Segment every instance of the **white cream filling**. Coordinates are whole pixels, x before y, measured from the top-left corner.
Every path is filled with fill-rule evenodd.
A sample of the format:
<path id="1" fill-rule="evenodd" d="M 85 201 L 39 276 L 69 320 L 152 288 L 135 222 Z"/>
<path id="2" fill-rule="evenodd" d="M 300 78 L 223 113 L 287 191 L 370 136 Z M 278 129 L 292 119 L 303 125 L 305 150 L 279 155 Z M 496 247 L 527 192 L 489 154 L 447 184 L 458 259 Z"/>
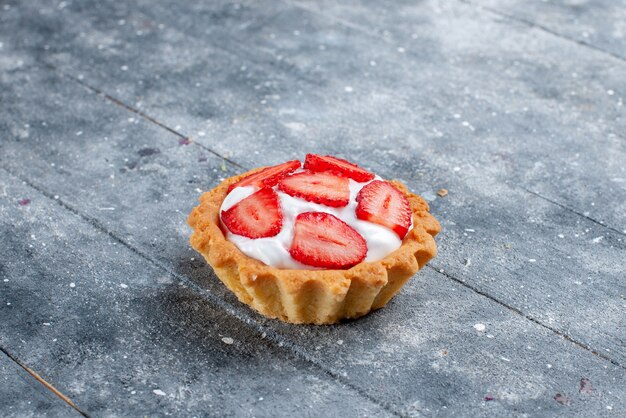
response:
<path id="1" fill-rule="evenodd" d="M 243 253 L 268 265 L 276 268 L 313 270 L 315 267 L 302 264 L 292 258 L 289 252 L 293 235 L 294 222 L 298 214 L 311 211 L 329 213 L 344 221 L 358 232 L 366 241 L 368 249 L 365 261 L 377 261 L 383 258 L 400 247 L 402 242 L 396 233 L 386 227 L 370 222 L 358 219 L 355 212 L 357 204 L 356 197 L 360 190 L 370 182 L 359 183 L 351 179 L 349 180 L 350 198 L 347 207 L 335 208 L 307 201 L 303 199 L 290 196 L 274 187 L 279 197 L 283 215 L 283 225 L 280 233 L 272 237 L 253 239 L 231 233 L 225 226 L 226 238 L 237 246 Z M 227 210 L 240 201 L 257 191 L 257 187 L 251 186 L 235 187 L 225 198 L 220 209 L 220 221 L 221 219 L 221 212 Z M 377 175 L 374 180 L 383 180 Z M 413 228 L 412 222 L 409 230 Z"/>

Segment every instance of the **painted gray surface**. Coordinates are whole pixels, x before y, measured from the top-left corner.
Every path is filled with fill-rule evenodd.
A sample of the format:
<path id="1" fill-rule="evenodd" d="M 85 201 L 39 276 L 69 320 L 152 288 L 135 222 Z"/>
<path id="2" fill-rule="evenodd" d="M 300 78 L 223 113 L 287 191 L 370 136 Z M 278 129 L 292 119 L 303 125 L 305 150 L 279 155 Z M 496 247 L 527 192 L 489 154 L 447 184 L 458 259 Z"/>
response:
<path id="1" fill-rule="evenodd" d="M 431 30 L 439 15 L 449 27 L 462 28 L 476 36 L 501 38 L 511 27 L 477 14 L 468 5 L 458 5 L 470 17 L 437 3 L 402 8 L 399 17 L 380 8 L 374 13 L 381 25 L 395 28 L 379 42 L 375 23 L 348 30 L 330 24 L 320 15 L 296 8 L 284 8 L 270 16 L 272 7 L 218 5 L 210 9 L 152 5 L 139 11 L 118 3 L 104 17 L 97 7 L 65 7 L 61 13 L 33 10 L 24 23 L 36 24 L 38 13 L 47 25 L 62 28 L 47 43 L 46 59 L 87 83 L 116 86 L 110 93 L 155 116 L 186 136 L 192 131 L 193 140 L 249 168 L 303 155 L 308 150 L 348 155 L 387 177 L 399 177 L 428 198 L 442 185 L 451 191 L 450 199 L 433 202 L 433 210 L 446 219 L 441 256 L 434 264 L 531 317 L 624 364 L 624 286 L 623 228 L 626 198 L 623 138 L 608 132 L 621 132 L 621 114 L 615 111 L 612 123 L 597 121 L 595 112 L 567 95 L 546 99 L 538 94 L 533 65 L 572 67 L 585 76 L 577 87 L 587 95 L 584 102 L 605 109 L 605 90 L 591 89 L 599 63 L 592 60 L 574 63 L 551 57 L 563 48 L 581 48 L 558 39 L 543 47 L 545 33 L 515 33 L 518 51 L 485 49 L 489 39 L 462 43 L 458 34 Z M 403 27 L 410 17 L 428 26 L 416 38 L 426 45 L 449 41 L 439 50 L 443 61 L 390 49 L 411 27 Z M 533 193 L 555 190 L 585 203 L 585 212 L 544 202 Z M 360 73 L 345 52 L 350 44 L 356 60 L 366 61 L 362 54 L 386 57 L 366 73 Z M 411 68 L 420 63 L 427 90 L 405 98 L 402 93 L 416 89 Z M 366 24 L 370 14 L 357 4 L 337 14 Z M 95 47 L 88 34 L 110 33 L 117 48 Z M 535 60 L 505 79 L 496 78 L 528 53 Z M 364 100 L 358 91 L 344 92 L 348 77 L 353 87 L 382 94 L 383 99 Z M 295 64 L 274 71 L 267 61 L 278 53 Z M 594 210 L 614 219 L 611 230 L 597 226 Z M 336 48 L 319 49 L 318 33 L 335 40 Z M 612 74 L 626 75 L 620 66 L 603 67 L 605 84 Z M 569 87 L 558 85 L 560 71 L 545 74 L 559 92 Z M 590 293 L 602 309 L 577 302 Z M 202 44 L 208 18 L 220 16 Z M 307 53 L 320 59 L 320 69 L 301 57 Z M 479 82 L 481 86 L 460 92 L 452 87 Z M 66 13 L 77 24 L 66 28 L 60 25 Z M 262 103 L 280 95 L 278 110 Z M 168 17 L 177 24 L 160 24 L 154 15 Z M 554 260 L 568 257 L 574 261 L 553 267 Z M 260 43 L 247 54 L 236 47 Z M 559 281 L 543 280 L 557 269 Z M 524 110 L 528 99 L 537 106 L 536 111 Z M 482 263 L 478 274 L 465 263 Z M 479 230 L 481 242 L 464 229 Z M 195 109 L 210 112 L 198 120 Z M 246 63 L 256 70 L 240 74 Z M 101 176 L 93 175 L 94 187 L 99 187 Z M 496 64 L 492 79 L 483 77 Z M 547 192 L 548 200 L 559 201 L 559 197 Z M 214 37 L 229 40 L 215 46 Z M 165 179 L 154 188 L 167 188 Z M 235 44 L 225 35 L 232 30 Z M 38 103 L 27 103 L 25 113 Z M 473 89 L 490 93 L 476 96 Z M 308 87 L 307 94 L 298 94 L 299 89 Z M 189 203 L 189 195 L 176 197 Z M 625 78 L 611 80 L 619 85 Z M 567 111 L 553 111 L 560 105 Z M 491 24 L 493 31 L 481 30 Z M 47 157 L 39 154 L 36 163 Z"/>
<path id="2" fill-rule="evenodd" d="M 143 120 L 129 121 L 125 110 L 69 81 L 34 67 L 15 76 L 27 75 L 30 83 L 14 83 L 4 91 L 47 88 L 50 98 L 18 103 L 18 99 L 32 94 L 15 94 L 14 116 L 38 115 L 26 121 L 29 136 L 2 142 L 3 165 L 47 194 L 23 186 L 14 191 L 9 181 L 5 186 L 6 208 L 13 238 L 10 247 L 28 253 L 25 247 L 70 248 L 47 256 L 31 273 L 13 270 L 24 255 L 7 256 L 8 275 L 34 277 L 33 287 L 41 287 L 38 276 L 54 277 L 54 287 L 43 292 L 56 295 L 71 292 L 55 313 L 42 311 L 42 321 L 61 322 L 56 329 L 67 329 L 66 342 L 87 339 L 88 352 L 79 346 L 67 355 L 72 361 L 69 373 L 65 362 L 38 363 L 87 411 L 100 412 L 106 409 L 97 391 L 74 392 L 71 387 L 96 371 L 103 381 L 110 381 L 112 373 L 120 382 L 109 391 L 133 392 L 139 383 L 152 386 L 142 389 L 136 411 L 151 411 L 154 394 L 148 390 L 185 386 L 187 373 L 198 374 L 197 367 L 213 370 L 192 355 L 182 357 L 191 364 L 173 364 L 184 376 L 162 371 L 164 361 L 154 357 L 159 353 L 172 363 L 168 353 L 182 349 L 172 341 L 183 342 L 186 328 L 196 329 L 201 318 L 219 328 L 202 327 L 192 349 L 207 347 L 211 335 L 219 347 L 223 336 L 245 341 L 251 332 L 243 323 L 252 322 L 252 328 L 293 351 L 321 373 L 331 373 L 396 413 L 448 414 L 468 409 L 499 414 L 544 410 L 567 413 L 552 398 L 558 392 L 567 392 L 579 412 L 622 407 L 617 394 L 623 392 L 623 369 L 595 357 L 542 327 L 427 268 L 388 309 L 344 327 L 296 327 L 265 320 L 249 312 L 224 291 L 206 267 L 187 246 L 187 230 L 182 223 L 202 183 L 214 183 L 230 169 L 197 145 L 179 145 L 179 138 Z M 85 316 L 81 310 L 73 312 L 77 297 L 86 299 L 77 305 L 107 306 L 81 326 L 63 327 L 63 321 Z M 9 345 L 29 362 L 39 358 L 27 348 L 43 345 L 38 339 L 24 347 L 19 342 L 25 336 L 7 331 Z M 264 372 L 237 369 L 237 373 L 221 370 L 217 386 L 228 386 L 233 379 L 245 389 L 246 377 Z M 575 395 L 580 378 L 590 378 L 602 396 Z M 208 405 L 175 399 L 171 409 L 204 408 Z M 190 311 L 201 311 L 200 316 L 170 308 L 187 299 L 192 299 Z M 219 298 L 228 304 L 218 304 L 241 322 L 208 309 Z M 201 287 L 177 295 L 177 280 L 190 285 L 197 282 Z M 104 344 L 112 336 L 135 344 L 128 348 Z M 214 388 L 209 379 L 188 390 L 193 394 Z M 178 329 L 166 322 L 171 316 L 191 318 Z M 46 223 L 30 225 L 42 210 L 49 214 Z M 217 397 L 222 407 L 241 413 L 237 406 Z M 135 334 L 118 337 L 127 322 Z M 55 202 L 59 202 L 77 212 L 68 216 Z M 478 333 L 473 327 L 482 322 L 489 329 Z M 16 202 L 29 197 L 32 203 L 22 208 Z M 483 401 L 487 395 L 498 397 L 498 404 Z M 120 248 L 120 240 L 136 252 Z M 130 384 L 117 374 L 127 372 Z M 146 382 L 131 379 L 148 374 Z M 43 358 L 58 358 L 54 350 Z M 86 230 L 88 238 L 73 235 Z M 246 341 L 243 346 L 255 346 L 258 342 Z M 109 306 L 119 306 L 119 311 L 110 312 Z M 19 221 L 17 215 L 28 216 L 27 221 Z M 123 403 L 106 408 L 129 407 Z M 72 271 L 88 271 L 77 277 Z M 74 363 L 85 364 L 78 372 Z M 101 132 L 111 133 L 98 141 Z M 90 335 L 95 323 L 99 332 Z M 237 397 L 251 398 L 245 391 Z M 111 370 L 111 362 L 121 370 Z M 48 327 L 35 323 L 35 329 Z M 81 263 L 73 267 L 74 257 Z M 28 258 L 43 258 L 40 253 Z"/>
<path id="3" fill-rule="evenodd" d="M 429 163 L 450 169 L 460 162 L 480 164 L 497 180 L 513 182 L 621 231 L 626 230 L 626 196 L 623 141 L 624 137 L 623 99 L 626 75 L 622 61 L 528 26 L 514 24 L 463 3 L 434 1 L 402 4 L 391 9 L 374 2 L 365 6 L 357 2 L 344 6 L 289 5 L 216 3 L 187 5 L 148 2 L 140 8 L 118 3 L 71 4 L 59 11 L 52 6 L 36 6 L 5 24 L 7 34 L 22 26 L 38 27 L 37 35 L 20 38 L 18 46 L 37 51 L 29 54 L 150 114 L 174 129 L 247 166 L 255 166 L 268 141 L 282 141 L 282 147 L 266 158 L 277 162 L 300 152 L 303 142 L 310 149 L 344 148 L 368 155 L 375 145 L 410 162 L 417 157 L 402 150 L 426 144 L 436 158 L 428 157 Z"/>
<path id="4" fill-rule="evenodd" d="M 59 417 L 80 417 L 79 413 L 46 388 L 1 351 L 0 352 L 0 411 L 5 418 L 18 418 L 37 417 L 45 415 Z"/>
<path id="5" fill-rule="evenodd" d="M 622 0 L 572 0 L 546 1 L 536 0 L 532 1 L 512 0 L 469 0 L 467 1 L 476 4 L 496 13 L 508 16 L 528 24 L 537 26 L 558 36 L 562 36 L 596 48 L 626 60 L 626 2 Z"/>
<path id="6" fill-rule="evenodd" d="M 86 340 L 88 351 L 71 344 L 52 344 L 28 315 L 10 316 L 13 326 L 1 333 L 6 347 L 47 373 L 85 411 L 99 415 L 132 409 L 138 413 L 219 410 L 246 415 L 295 411 L 311 403 L 313 416 L 358 407 L 354 415 L 422 415 L 595 414 L 620 415 L 625 411 L 625 298 L 623 110 L 617 101 L 623 89 L 625 68 L 617 59 L 465 5 L 428 2 L 388 9 L 374 3 L 318 6 L 309 3 L 174 5 L 161 1 L 130 6 L 122 3 L 28 4 L 4 8 L 0 18 L 0 99 L 6 112 L 0 112 L 0 165 L 5 168 L 3 234 L 11 238 L 10 277 L 26 277 L 23 286 L 11 287 L 5 296 L 39 301 L 60 299 L 54 309 L 39 302 L 32 313 L 84 324 L 61 327 L 66 342 Z M 439 239 L 440 255 L 410 283 L 390 307 L 367 318 L 337 327 L 296 327 L 265 320 L 237 303 L 189 248 L 184 220 L 200 191 L 243 169 L 301 156 L 309 150 L 345 155 L 387 177 L 400 178 L 429 200 L 444 229 Z M 594 394 L 578 393 L 580 378 L 592 379 Z M 25 270 L 15 268 L 34 252 L 42 260 Z M 69 290 L 66 264 L 82 272 Z M 79 388 L 95 370 L 100 383 Z M 569 396 L 569 407 L 553 400 L 557 392 Z M 451 190 L 447 198 L 434 198 L 439 186 Z M 268 387 L 276 389 L 262 398 L 275 404 L 254 401 Z M 26 196 L 34 202 L 24 208 L 15 203 Z M 44 251 L 37 242 L 69 251 Z M 136 108 L 156 119 L 150 121 L 127 108 Z M 119 395 L 114 403 L 103 402 L 109 393 Z M 232 347 L 220 340 L 232 332 Z M 487 325 L 484 333 L 473 329 L 479 323 Z M 41 276 L 54 278 L 42 286 Z"/>
<path id="7" fill-rule="evenodd" d="M 105 232 L 43 195 L 2 171 L 0 181 L 1 238 L 8 250 L 0 257 L 3 275 L 9 279 L 0 283 L 0 344 L 18 358 L 40 371 L 43 376 L 87 414 L 97 416 L 152 416 L 156 415 L 197 416 L 268 416 L 279 413 L 289 417 L 299 413 L 312 416 L 339 414 L 347 416 L 389 416 L 388 412 L 355 391 L 330 378 L 326 372 L 268 342 L 250 327 L 210 302 L 198 288 L 190 288 L 166 270 L 155 265 L 115 240 Z M 32 202 L 24 207 L 15 203 L 27 195 Z"/>

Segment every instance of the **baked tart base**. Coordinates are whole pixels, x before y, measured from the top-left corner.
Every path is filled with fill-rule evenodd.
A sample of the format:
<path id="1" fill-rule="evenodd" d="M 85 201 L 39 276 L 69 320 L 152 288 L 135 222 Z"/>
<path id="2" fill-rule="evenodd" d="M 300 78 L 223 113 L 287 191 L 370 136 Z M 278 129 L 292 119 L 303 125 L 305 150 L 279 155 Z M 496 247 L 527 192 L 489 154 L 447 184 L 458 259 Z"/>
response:
<path id="1" fill-rule="evenodd" d="M 200 196 L 200 205 L 194 208 L 188 218 L 188 223 L 194 229 L 190 241 L 192 247 L 200 253 L 213 268 L 217 276 L 240 300 L 265 316 L 296 324 L 332 324 L 344 319 L 358 318 L 373 310 L 384 307 L 406 282 L 432 258 L 436 255 L 435 235 L 440 231 L 440 225 L 429 212 L 428 204 L 420 197 L 411 193 L 400 181 L 389 181 L 408 198 L 412 213 L 413 227 L 404 238 L 400 247 L 381 260 L 373 262 L 362 262 L 347 270 L 308 270 L 280 269 L 269 266 L 242 253 L 234 244 L 227 240 L 220 226 L 220 208 L 230 185 L 247 176 L 264 168 L 262 167 L 225 180 L 218 186 Z"/>

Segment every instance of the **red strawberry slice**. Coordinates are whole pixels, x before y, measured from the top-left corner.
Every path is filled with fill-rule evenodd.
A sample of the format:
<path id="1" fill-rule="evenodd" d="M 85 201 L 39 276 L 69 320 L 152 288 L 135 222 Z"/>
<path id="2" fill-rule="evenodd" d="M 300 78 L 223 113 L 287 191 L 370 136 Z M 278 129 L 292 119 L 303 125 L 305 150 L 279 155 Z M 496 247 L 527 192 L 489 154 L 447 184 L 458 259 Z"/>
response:
<path id="1" fill-rule="evenodd" d="M 304 168 L 315 172 L 326 171 L 336 171 L 358 182 L 364 182 L 372 180 L 375 177 L 373 173 L 369 172 L 354 164 L 345 160 L 330 156 L 322 156 L 314 154 L 307 154 L 305 159 Z"/>
<path id="2" fill-rule="evenodd" d="M 250 175 L 229 186 L 228 191 L 229 192 L 236 187 L 248 186 L 267 187 L 273 187 L 283 178 L 297 169 L 301 167 L 301 162 L 298 160 L 293 160 L 278 165 L 269 167 Z"/>
<path id="3" fill-rule="evenodd" d="M 342 269 L 351 267 L 361 262 L 367 254 L 367 245 L 365 239 L 349 225 L 333 215 L 320 212 L 305 212 L 297 216 L 294 227 L 294 237 L 289 252 L 294 259 L 306 265 L 330 269 Z"/>
<path id="4" fill-rule="evenodd" d="M 356 210 L 356 215 L 360 219 L 372 222 L 386 227 L 396 232 L 399 237 L 403 239 L 407 232 L 411 224 L 411 211 L 409 203 L 406 197 L 390 183 L 386 181 L 376 180 L 363 187 L 355 199 L 358 203 Z"/>
<path id="5" fill-rule="evenodd" d="M 283 216 L 281 210 L 277 193 L 272 188 L 263 188 L 242 200 L 227 210 L 221 212 L 221 218 L 223 223 L 232 233 L 250 238 L 258 238 L 275 236 L 279 233 L 282 227 Z"/>
<path id="6" fill-rule="evenodd" d="M 348 204 L 350 195 L 349 184 L 349 179 L 345 177 L 329 172 L 322 172 L 318 173 L 306 171 L 287 176 L 279 182 L 279 189 L 291 196 L 303 198 L 308 201 L 322 204 L 333 207 L 342 207 Z"/>

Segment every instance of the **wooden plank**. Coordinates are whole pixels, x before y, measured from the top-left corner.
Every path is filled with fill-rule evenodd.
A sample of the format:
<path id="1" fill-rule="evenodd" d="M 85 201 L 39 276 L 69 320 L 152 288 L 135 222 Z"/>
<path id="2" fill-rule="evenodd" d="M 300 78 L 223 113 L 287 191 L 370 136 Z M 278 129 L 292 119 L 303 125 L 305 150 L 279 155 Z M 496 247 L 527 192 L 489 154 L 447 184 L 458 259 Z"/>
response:
<path id="1" fill-rule="evenodd" d="M 81 415 L 43 385 L 0 350 L 0 414 L 6 418 L 17 417 L 21 418 L 42 416 L 69 417 L 80 417 Z M 0 302 L 4 299 L 0 295 Z M 0 307 L 0 311 L 7 308 Z"/>
<path id="2" fill-rule="evenodd" d="M 377 404 L 394 414 L 461 414 L 471 408 L 491 416 L 518 413 L 583 414 L 606 409 L 625 411 L 623 367 L 614 365 L 499 304 L 427 268 L 417 276 L 390 307 L 351 324 L 332 327 L 291 326 L 258 317 L 233 299 L 187 246 L 188 233 L 183 220 L 198 193 L 197 188 L 214 184 L 233 170 L 195 144 L 180 145 L 177 137 L 145 121 L 130 121 L 126 110 L 48 72 L 33 69 L 10 75 L 12 82 L 3 86 L 12 108 L 11 123 L 28 124 L 28 135 L 1 142 L 1 164 L 36 188 L 9 183 L 4 202 L 8 234 L 17 253 L 4 262 L 13 274 L 49 277 L 43 289 L 41 280 L 30 283 L 24 292 L 29 306 L 42 306 L 41 316 L 55 326 L 36 333 L 41 321 L 25 324 L 17 318 L 25 335 L 41 335 L 48 339 L 62 332 L 71 367 L 53 363 L 57 356 L 44 353 L 44 368 L 60 382 L 83 382 L 94 369 L 100 382 L 115 382 L 106 391 L 144 391 L 136 410 L 157 411 L 149 390 L 161 390 L 169 395 L 182 382 L 199 381 L 188 398 L 168 397 L 166 408 L 183 408 L 207 390 L 216 403 L 229 410 L 242 411 L 211 389 L 222 386 L 251 403 L 260 389 L 252 382 L 261 375 L 272 374 L 265 386 L 291 389 L 292 399 L 309 399 L 305 391 L 318 390 L 325 398 L 345 384 L 354 389 L 336 395 L 349 398 L 342 405 L 360 405 L 367 414 L 378 415 Z M 100 393 L 82 393 L 81 404 L 97 411 L 121 410 L 130 400 L 104 405 Z M 21 347 L 9 324 L 6 333 L 25 359 L 37 355 L 28 348 L 46 346 L 36 341 Z M 312 387 L 299 373 L 331 375 L 338 381 Z M 225 336 L 241 342 L 243 352 L 256 360 L 244 362 L 245 354 L 232 353 L 220 340 Z M 581 376 L 593 381 L 598 396 L 576 393 Z M 284 349 L 298 359 L 295 366 L 274 364 Z M 97 335 L 87 337 L 88 351 L 69 343 L 93 328 Z M 566 394 L 571 403 L 568 407 L 553 400 L 557 392 Z M 61 295 L 58 309 L 44 302 L 51 295 Z M 12 260 L 24 259 L 29 252 L 35 252 L 27 268 Z M 18 197 L 32 199 L 27 209 L 17 206 Z M 330 397 L 323 406 L 339 408 L 338 399 Z M 282 350 L 257 337 L 261 331 Z M 146 147 L 160 151 L 146 157 Z M 181 289 L 176 279 L 194 288 Z M 4 133 L 10 121 L 0 120 Z M 276 394 L 276 403 L 290 402 Z M 266 369 L 273 365 L 285 374 Z M 221 305 L 229 315 L 211 306 Z M 70 277 L 71 271 L 87 272 Z M 45 88 L 46 96 L 35 94 Z M 209 290 L 205 293 L 194 282 Z"/>
<path id="3" fill-rule="evenodd" d="M 595 0 L 591 2 L 578 2 L 574 1 L 564 2 L 550 2 L 544 1 L 526 2 L 518 0 L 468 0 L 468 2 L 496 13 L 543 29 L 551 33 L 606 52 L 626 61 L 626 29 L 624 25 L 626 18 L 626 2 L 622 0 Z"/>

